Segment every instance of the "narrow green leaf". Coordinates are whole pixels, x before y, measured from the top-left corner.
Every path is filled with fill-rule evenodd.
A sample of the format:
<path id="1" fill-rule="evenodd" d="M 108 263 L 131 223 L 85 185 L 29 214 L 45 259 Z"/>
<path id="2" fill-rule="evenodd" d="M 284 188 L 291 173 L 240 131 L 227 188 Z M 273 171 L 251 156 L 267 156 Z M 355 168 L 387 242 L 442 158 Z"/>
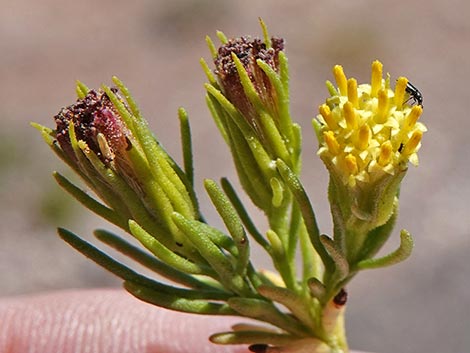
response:
<path id="1" fill-rule="evenodd" d="M 99 240 L 108 245 L 149 269 L 172 281 L 186 286 L 192 288 L 204 290 L 215 290 L 219 289 L 193 276 L 183 272 L 170 265 L 163 262 L 152 256 L 148 253 L 143 251 L 139 248 L 126 241 L 120 237 L 106 230 L 97 230 L 93 233 Z"/>
<path id="2" fill-rule="evenodd" d="M 277 233 L 271 229 L 268 229 L 266 233 L 266 238 L 268 239 L 270 247 L 270 254 L 279 260 L 284 258 L 285 256 L 285 252 L 284 245 L 282 241 Z"/>
<path id="3" fill-rule="evenodd" d="M 96 263 L 124 280 L 132 280 L 138 283 L 150 285 L 152 284 L 150 279 L 145 278 L 129 268 L 118 262 L 91 244 L 73 233 L 63 228 L 59 228 L 58 231 L 59 236 L 66 242 L 78 251 Z"/>
<path id="4" fill-rule="evenodd" d="M 271 300 L 281 304 L 285 306 L 292 314 L 304 324 L 309 327 L 313 327 L 314 323 L 311 317 L 307 306 L 302 297 L 290 289 L 282 287 L 262 285 L 257 288 L 257 289 L 260 294 L 264 297 Z"/>
<path id="5" fill-rule="evenodd" d="M 198 221 L 186 219 L 184 216 L 175 212 L 173 218 L 178 227 L 188 238 L 205 259 L 209 262 L 216 272 L 222 277 L 229 278 L 233 276 L 233 268 L 230 260 L 210 239 L 207 234 L 207 229 L 204 224 Z"/>
<path id="6" fill-rule="evenodd" d="M 103 84 L 102 88 L 114 106 L 117 110 L 120 116 L 127 127 L 132 131 L 134 130 L 134 126 L 136 122 L 137 117 L 132 114 L 128 109 L 122 100 L 118 98 L 116 94 L 107 86 Z M 132 146 L 140 148 L 140 146 L 136 145 L 135 140 Z"/>
<path id="7" fill-rule="evenodd" d="M 267 26 L 260 16 L 259 18 L 259 23 L 261 27 L 263 35 L 264 42 L 267 49 L 270 49 L 272 46 L 271 39 L 268 31 Z"/>
<path id="8" fill-rule="evenodd" d="M 251 291 L 247 287 L 242 277 L 236 273 L 228 254 L 224 253 L 210 238 L 207 234 L 207 225 L 198 221 L 188 219 L 176 212 L 173 215 L 173 220 L 178 227 L 186 236 L 203 257 L 218 274 L 218 280 L 228 289 L 238 294 L 243 295 L 251 294 Z"/>
<path id="9" fill-rule="evenodd" d="M 90 90 L 85 84 L 80 81 L 77 80 L 76 83 L 76 93 L 78 98 L 81 99 L 85 98 L 85 97 L 88 93 Z"/>
<path id="10" fill-rule="evenodd" d="M 242 203 L 235 190 L 227 178 L 221 178 L 221 184 L 223 189 L 229 199 L 236 210 L 242 222 L 246 229 L 249 233 L 255 240 L 259 244 L 266 249 L 269 247 L 269 244 L 259 231 L 257 229 L 250 217 L 248 213 Z"/>
<path id="11" fill-rule="evenodd" d="M 288 61 L 287 57 L 283 51 L 279 51 L 279 76 L 283 87 L 286 94 L 288 95 L 289 89 L 289 72 Z"/>
<path id="12" fill-rule="evenodd" d="M 57 183 L 65 190 L 70 194 L 85 207 L 103 218 L 113 224 L 126 231 L 128 230 L 127 220 L 122 218 L 113 210 L 107 207 L 96 200 L 81 189 L 76 186 L 66 178 L 59 173 L 54 171 L 53 175 Z"/>
<path id="13" fill-rule="evenodd" d="M 270 184 L 272 191 L 273 194 L 272 203 L 274 207 L 279 207 L 281 206 L 283 201 L 284 201 L 284 189 L 282 184 L 278 178 L 274 177 L 270 179 Z"/>
<path id="14" fill-rule="evenodd" d="M 123 94 L 126 101 L 133 116 L 137 119 L 141 121 L 143 120 L 140 110 L 136 102 L 132 96 L 129 90 L 120 79 L 115 76 L 113 76 L 112 80 Z"/>
<path id="15" fill-rule="evenodd" d="M 86 157 L 88 161 L 92 164 L 94 172 L 99 174 L 110 188 L 114 191 L 112 195 L 118 195 L 121 199 L 119 204 L 115 199 L 112 204 L 117 213 L 122 214 L 126 214 L 130 211 L 129 218 L 134 218 L 138 223 L 143 225 L 153 233 L 159 235 L 165 233 L 165 231 L 151 216 L 147 208 L 142 204 L 141 199 L 129 185 L 118 175 L 112 170 L 104 165 L 94 152 L 85 146 L 83 149 L 83 153 Z M 96 175 L 92 180 L 96 180 L 98 175 Z"/>
<path id="16" fill-rule="evenodd" d="M 277 105 L 276 107 L 279 113 L 279 131 L 281 131 L 283 135 L 287 137 L 287 139 L 292 139 L 293 132 L 292 129 L 292 121 L 290 116 L 289 107 L 289 96 L 288 87 L 285 83 L 287 79 L 283 73 L 282 81 L 278 73 L 268 64 L 260 59 L 257 59 L 257 64 L 264 72 L 268 77 L 271 83 L 276 91 L 277 97 Z M 283 52 L 280 52 L 279 55 L 280 62 L 283 61 L 283 70 L 286 71 L 288 70 L 287 65 L 287 60 Z"/>
<path id="17" fill-rule="evenodd" d="M 228 43 L 228 40 L 224 33 L 220 31 L 216 31 L 216 34 L 219 39 L 220 40 L 223 45 L 224 43 L 224 45 Z"/>
<path id="18" fill-rule="evenodd" d="M 414 246 L 414 242 L 412 237 L 408 231 L 402 230 L 400 234 L 400 244 L 398 248 L 391 253 L 382 257 L 374 259 L 366 259 L 361 261 L 357 264 L 357 268 L 361 270 L 368 269 L 372 269 L 385 267 L 393 265 L 401 262 L 407 259 L 411 254 L 412 250 Z"/>
<path id="19" fill-rule="evenodd" d="M 205 97 L 207 105 L 215 123 L 221 135 L 226 143 L 229 144 L 230 142 L 226 128 L 226 119 L 225 115 L 227 115 L 215 98 L 211 95 L 207 93 Z"/>
<path id="20" fill-rule="evenodd" d="M 228 131 L 229 135 L 231 152 L 237 171 L 240 182 L 244 189 L 255 205 L 266 213 L 271 208 L 272 196 L 268 181 L 271 176 L 272 178 L 271 171 L 263 171 L 262 167 L 257 162 L 253 154 L 253 150 L 246 140 L 243 134 L 238 127 L 233 121 L 228 121 Z"/>
<path id="21" fill-rule="evenodd" d="M 338 248 L 332 239 L 325 235 L 321 235 L 320 240 L 330 255 L 335 265 L 335 271 L 336 281 L 339 282 L 346 278 L 349 274 L 349 264 L 344 253 Z"/>
<path id="22" fill-rule="evenodd" d="M 298 204 L 302 214 L 311 241 L 315 249 L 321 258 L 325 267 L 327 272 L 332 272 L 334 269 L 334 265 L 332 260 L 326 251 L 320 240 L 320 234 L 313 208 L 303 187 L 298 178 L 286 164 L 286 163 L 281 160 L 277 160 L 277 164 L 278 170 L 283 180 L 287 184 Z"/>
<path id="23" fill-rule="evenodd" d="M 232 103 L 223 95 L 221 91 L 206 83 L 205 87 L 208 93 L 213 96 L 216 100 L 232 119 L 232 120 L 236 125 L 243 136 L 252 153 L 253 158 L 257 163 L 264 176 L 273 176 L 272 161 L 270 157 L 267 153 L 263 145 L 256 135 L 253 129 Z"/>
<path id="24" fill-rule="evenodd" d="M 215 290 L 207 291 L 183 289 L 167 285 L 148 278 L 140 274 L 119 262 L 103 252 L 90 243 L 84 240 L 66 229 L 59 228 L 58 232 L 61 238 L 84 255 L 102 267 L 126 281 L 129 281 L 139 286 L 142 286 L 152 291 L 161 295 L 168 295 L 188 299 L 227 300 L 231 294 Z"/>
<path id="25" fill-rule="evenodd" d="M 234 63 L 244 92 L 249 101 L 250 101 L 258 112 L 265 109 L 261 99 L 243 64 L 238 57 L 233 51 L 231 57 Z"/>
<path id="26" fill-rule="evenodd" d="M 249 242 L 245 232 L 245 230 L 239 217 L 234 207 L 226 196 L 214 181 L 207 179 L 204 182 L 205 188 L 211 200 L 233 239 L 238 250 L 237 262 L 235 270 L 238 274 L 243 275 L 245 274 L 249 261 L 250 251 Z"/>
<path id="27" fill-rule="evenodd" d="M 237 313 L 226 304 L 213 302 L 208 300 L 196 299 L 189 299 L 176 295 L 168 294 L 159 292 L 135 282 L 131 281 L 126 281 L 124 284 L 124 288 L 134 296 L 148 303 L 161 307 L 176 311 L 206 315 L 237 315 Z"/>
<path id="28" fill-rule="evenodd" d="M 285 131 L 280 131 L 276 121 L 275 117 L 263 110 L 259 112 L 259 124 L 263 131 L 263 136 L 266 140 L 265 144 L 267 149 L 275 156 L 283 160 L 290 165 L 291 161 L 290 156 L 286 142 L 283 136 Z"/>
<path id="29" fill-rule="evenodd" d="M 212 59 L 215 59 L 217 56 L 217 50 L 211 38 L 207 35 L 205 38 L 206 43 L 208 47 L 212 57 Z"/>
<path id="30" fill-rule="evenodd" d="M 313 278 L 309 278 L 307 284 L 310 290 L 311 295 L 316 298 L 320 300 L 323 304 L 323 298 L 325 297 L 326 293 L 326 289 L 322 282 L 316 278 L 312 277 Z"/>
<path id="31" fill-rule="evenodd" d="M 187 111 L 183 108 L 178 108 L 178 115 L 180 122 L 180 128 L 182 151 L 184 164 L 184 168 L 185 174 L 188 180 L 191 187 L 194 187 L 194 179 L 193 156 L 191 130 L 190 126 Z"/>
<path id="32" fill-rule="evenodd" d="M 159 241 L 140 226 L 137 222 L 130 220 L 129 223 L 129 227 L 132 234 L 151 252 L 162 261 L 175 268 L 183 272 L 193 274 L 202 274 L 210 276 L 214 276 L 215 274 L 210 268 L 202 264 L 197 264 L 177 254 L 168 248 Z"/>
<path id="33" fill-rule="evenodd" d="M 216 87 L 218 87 L 217 81 L 211 70 L 206 62 L 202 57 L 200 60 L 200 64 L 210 84 Z"/>
<path id="34" fill-rule="evenodd" d="M 308 336 L 308 331 L 300 322 L 281 312 L 271 303 L 267 301 L 259 299 L 233 297 L 228 300 L 228 305 L 233 309 L 243 316 L 267 322 L 272 324 L 294 335 L 301 336 Z"/>

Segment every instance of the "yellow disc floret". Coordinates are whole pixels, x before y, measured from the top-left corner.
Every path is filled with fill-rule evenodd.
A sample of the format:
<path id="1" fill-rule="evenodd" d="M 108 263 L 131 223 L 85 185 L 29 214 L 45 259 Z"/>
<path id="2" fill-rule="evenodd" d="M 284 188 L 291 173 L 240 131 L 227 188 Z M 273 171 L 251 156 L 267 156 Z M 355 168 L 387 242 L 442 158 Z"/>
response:
<path id="1" fill-rule="evenodd" d="M 356 79 L 347 79 L 342 67 L 338 64 L 334 67 L 333 72 L 338 89 L 319 108 L 320 113 L 317 118 L 320 140 L 320 147 L 318 153 L 330 171 L 340 176 L 344 184 L 354 187 L 357 182 L 372 182 L 385 175 L 394 175 L 399 172 L 406 170 L 408 162 L 417 165 L 418 161 L 417 154 L 422 136 L 426 129 L 425 125 L 418 121 L 423 111 L 422 106 L 408 104 L 407 89 L 408 80 L 404 77 L 398 77 L 393 91 L 390 86 L 390 76 L 383 78 L 383 65 L 378 61 L 374 61 L 372 65 L 371 84 L 362 84 L 358 85 Z"/>

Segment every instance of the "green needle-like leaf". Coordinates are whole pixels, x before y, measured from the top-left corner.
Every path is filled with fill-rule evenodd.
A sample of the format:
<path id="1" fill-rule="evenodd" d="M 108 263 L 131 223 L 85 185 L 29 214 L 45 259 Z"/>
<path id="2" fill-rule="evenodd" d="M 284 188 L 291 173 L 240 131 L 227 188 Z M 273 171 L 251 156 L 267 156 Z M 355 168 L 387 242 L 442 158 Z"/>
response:
<path id="1" fill-rule="evenodd" d="M 236 210 L 242 222 L 246 229 L 255 240 L 259 244 L 264 248 L 268 250 L 269 244 L 259 231 L 257 229 L 250 217 L 248 213 L 242 203 L 235 190 L 227 178 L 221 178 L 221 184 L 223 189 L 229 199 Z"/>
<path id="2" fill-rule="evenodd" d="M 313 297 L 317 298 L 318 299 L 323 303 L 324 302 L 324 298 L 326 294 L 326 289 L 324 285 L 316 278 L 309 278 L 307 284 Z"/>
<path id="3" fill-rule="evenodd" d="M 247 266 L 249 262 L 249 258 L 250 252 L 248 239 L 240 219 L 234 207 L 222 191 L 214 181 L 210 180 L 205 180 L 204 184 L 207 192 L 227 228 L 233 238 L 238 251 L 236 270 L 236 272 L 242 275 L 246 273 Z"/>
<path id="4" fill-rule="evenodd" d="M 227 44 L 228 40 L 228 39 L 223 32 L 219 31 L 216 31 L 216 34 L 219 39 L 220 40 L 222 44 Z"/>
<path id="5" fill-rule="evenodd" d="M 308 305 L 301 296 L 293 291 L 287 288 L 262 285 L 257 288 L 258 292 L 264 297 L 273 301 L 279 303 L 283 305 L 298 319 L 308 327 L 312 327 L 314 324 L 312 319 L 309 314 Z"/>
<path id="6" fill-rule="evenodd" d="M 198 221 L 188 219 L 176 212 L 173 215 L 173 219 L 175 223 L 191 242 L 201 255 L 210 265 L 213 270 L 217 272 L 219 281 L 224 284 L 227 288 L 241 295 L 246 295 L 250 292 L 241 276 L 236 273 L 231 260 L 228 255 L 221 250 L 211 239 L 208 235 L 207 225 Z"/>
<path id="7" fill-rule="evenodd" d="M 179 108 L 178 112 L 178 116 L 180 121 L 180 131 L 181 137 L 184 166 L 185 175 L 188 180 L 191 187 L 194 187 L 194 178 L 193 155 L 192 146 L 191 131 L 188 117 L 187 113 L 183 108 Z"/>
<path id="8" fill-rule="evenodd" d="M 210 276 L 214 276 L 216 274 L 210 268 L 202 264 L 197 264 L 177 254 L 165 246 L 140 226 L 137 222 L 130 220 L 129 223 L 129 227 L 131 232 L 145 247 L 161 260 L 177 269 L 186 273 L 195 274 L 201 274 Z"/>
<path id="9" fill-rule="evenodd" d="M 124 288 L 134 296 L 146 302 L 165 308 L 177 311 L 205 315 L 236 315 L 236 312 L 226 304 L 213 302 L 208 300 L 196 299 L 190 299 L 184 298 L 178 295 L 162 293 L 159 292 L 147 287 L 131 281 L 126 281 L 124 284 Z"/>
<path id="10" fill-rule="evenodd" d="M 387 255 L 379 258 L 373 259 L 368 259 L 361 261 L 357 264 L 357 268 L 361 270 L 366 269 L 371 269 L 380 268 L 393 265 L 401 262 L 407 259 L 411 254 L 414 244 L 413 240 L 409 232 L 403 229 L 400 234 L 400 244 L 398 249 Z"/>
<path id="11" fill-rule="evenodd" d="M 70 194 L 84 206 L 95 213 L 108 221 L 124 230 L 128 231 L 127 221 L 121 218 L 118 213 L 102 204 L 90 196 L 85 192 L 76 186 L 58 172 L 54 172 L 53 175 L 58 184 L 65 190 Z"/>
<path id="12" fill-rule="evenodd" d="M 192 288 L 206 290 L 214 290 L 221 289 L 220 285 L 214 281 L 214 286 L 202 281 L 191 275 L 178 270 L 174 267 L 159 260 L 155 257 L 126 241 L 120 237 L 106 230 L 95 230 L 94 235 L 101 241 L 134 260 L 147 268 L 172 281 L 186 286 Z"/>
<path id="13" fill-rule="evenodd" d="M 212 57 L 214 60 L 217 56 L 217 50 L 211 38 L 207 35 L 205 38 L 206 43 L 208 47 Z"/>
<path id="14" fill-rule="evenodd" d="M 349 273 L 349 264 L 345 256 L 341 251 L 336 245 L 332 239 L 325 235 L 321 235 L 320 240 L 327 250 L 335 264 L 335 271 L 336 281 L 339 282 L 346 278 Z"/>
<path id="15" fill-rule="evenodd" d="M 298 178 L 287 165 L 283 160 L 277 160 L 277 166 L 280 174 L 285 183 L 287 184 L 298 204 L 302 214 L 308 232 L 312 243 L 315 249 L 321 258 L 327 271 L 333 271 L 334 269 L 333 261 L 328 254 L 320 240 L 320 234 L 316 219 L 312 206 L 304 189 Z"/>
<path id="16" fill-rule="evenodd" d="M 114 259 L 86 241 L 69 231 L 59 227 L 58 232 L 61 238 L 81 253 L 107 270 L 126 281 L 130 281 L 138 285 L 140 285 L 162 294 L 166 294 L 176 296 L 183 298 L 198 299 L 228 299 L 229 294 L 219 291 L 196 291 L 178 288 L 166 285 L 146 277 L 138 273 Z"/>
<path id="17" fill-rule="evenodd" d="M 90 90 L 85 84 L 80 81 L 77 80 L 76 85 L 76 90 L 77 96 L 79 99 L 83 99 L 87 94 Z"/>
<path id="18" fill-rule="evenodd" d="M 233 297 L 228 300 L 229 306 L 235 310 L 241 315 L 263 321 L 270 323 L 294 335 L 301 336 L 308 336 L 308 330 L 296 320 L 289 316 L 281 312 L 271 303 L 267 301 L 258 299 Z"/>

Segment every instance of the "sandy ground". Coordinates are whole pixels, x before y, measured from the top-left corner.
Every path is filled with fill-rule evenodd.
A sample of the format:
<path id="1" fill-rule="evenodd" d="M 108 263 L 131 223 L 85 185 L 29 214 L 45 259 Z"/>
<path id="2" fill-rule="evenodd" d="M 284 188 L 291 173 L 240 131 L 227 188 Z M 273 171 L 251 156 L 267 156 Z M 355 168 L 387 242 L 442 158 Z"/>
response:
<path id="1" fill-rule="evenodd" d="M 368 81 L 370 62 L 378 57 L 393 77 L 406 75 L 423 92 L 425 111 L 423 118 L 428 128 L 420 154 L 421 167 L 410 169 L 402 190 L 399 227 L 408 228 L 416 239 L 416 248 L 411 260 L 394 268 L 361 274 L 351 286 L 348 319 L 349 339 L 353 348 L 384 353 L 440 352 L 457 353 L 470 352 L 470 263 L 467 258 L 470 247 L 469 233 L 470 165 L 470 123 L 465 106 L 469 103 L 470 3 L 463 1 L 372 1 L 244 0 L 236 2 L 201 0 L 110 1 L 0 0 L 0 296 L 48 291 L 53 289 L 120 285 L 118 281 L 77 254 L 55 236 L 56 225 L 65 226 L 87 237 L 95 227 L 106 227 L 105 223 L 88 214 L 60 192 L 50 176 L 52 170 L 69 171 L 52 156 L 28 122 L 34 121 L 51 126 L 53 117 L 60 108 L 74 101 L 74 82 L 78 78 L 91 87 L 110 82 L 111 75 L 118 75 L 130 87 L 158 137 L 171 153 L 179 155 L 177 109 L 181 104 L 189 111 L 193 129 L 198 180 L 234 175 L 229 156 L 222 142 L 204 105 L 203 74 L 198 62 L 201 56 L 210 59 L 203 38 L 219 29 L 229 36 L 260 33 L 256 17 L 261 16 L 268 23 L 271 33 L 285 38 L 291 71 L 293 117 L 304 127 L 304 182 L 317 207 L 317 215 L 324 230 L 330 226 L 326 195 L 326 172 L 314 154 L 315 142 L 309 122 L 326 95 L 324 81 L 331 78 L 331 67 L 338 62 L 344 66 L 347 74 Z M 208 218 L 220 223 L 204 195 L 201 199 Z M 265 267 L 269 262 L 259 254 L 258 264 Z"/>

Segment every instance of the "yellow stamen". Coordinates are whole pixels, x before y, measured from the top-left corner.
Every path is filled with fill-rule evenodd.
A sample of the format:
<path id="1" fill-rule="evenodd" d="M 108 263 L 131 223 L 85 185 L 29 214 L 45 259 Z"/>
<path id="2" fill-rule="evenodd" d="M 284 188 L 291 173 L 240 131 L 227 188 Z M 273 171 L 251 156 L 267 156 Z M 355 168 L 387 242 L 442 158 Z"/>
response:
<path id="1" fill-rule="evenodd" d="M 322 124 L 317 124 L 317 131 L 320 135 L 320 149 L 318 153 L 331 171 L 338 174 L 344 184 L 351 188 L 362 187 L 368 183 L 373 184 L 385 174 L 398 176 L 397 172 L 403 171 L 407 163 L 418 164 L 417 150 L 420 148 L 422 135 L 427 129 L 419 120 L 423 110 L 419 104 L 404 104 L 409 94 L 407 90 L 409 86 L 407 77 L 399 77 L 396 81 L 395 87 L 391 88 L 391 78 L 383 72 L 383 65 L 378 61 L 372 62 L 371 85 L 360 84 L 353 78 L 347 79 L 342 67 L 338 65 L 334 67 L 333 71 L 336 81 L 335 85 L 327 84 L 331 97 L 326 100 L 327 104 L 320 105 L 318 119 Z"/>
<path id="2" fill-rule="evenodd" d="M 355 110 L 352 103 L 348 101 L 344 104 L 343 109 L 346 122 L 348 128 L 351 129 L 356 129 L 357 127 L 357 119 Z"/>
<path id="3" fill-rule="evenodd" d="M 335 137 L 333 131 L 328 131 L 323 133 L 324 140 L 331 154 L 336 155 L 338 155 L 340 152 L 340 146 Z"/>
<path id="4" fill-rule="evenodd" d="M 98 133 L 96 137 L 98 142 L 99 148 L 101 152 L 105 159 L 110 160 L 110 161 L 114 159 L 114 155 L 103 133 Z"/>
<path id="5" fill-rule="evenodd" d="M 333 72 L 338 88 L 341 95 L 346 96 L 347 94 L 347 80 L 343 70 L 343 67 L 340 65 L 335 65 L 333 69 Z"/>
<path id="6" fill-rule="evenodd" d="M 395 104 L 400 111 L 404 101 L 404 100 L 406 88 L 408 81 L 409 80 L 405 77 L 399 77 L 397 80 L 395 87 L 395 91 L 394 95 L 395 99 Z"/>
<path id="7" fill-rule="evenodd" d="M 338 126 L 334 118 L 328 105 L 324 104 L 323 104 L 319 106 L 319 111 L 329 128 L 333 130 L 337 128 Z"/>
<path id="8" fill-rule="evenodd" d="M 347 82 L 347 90 L 348 100 L 352 103 L 355 108 L 358 108 L 358 99 L 357 84 L 357 80 L 353 78 L 349 78 Z"/>
<path id="9" fill-rule="evenodd" d="M 379 90 L 382 86 L 382 74 L 383 66 L 381 62 L 377 60 L 376 60 L 372 63 L 371 84 L 371 95 L 372 97 L 376 97 Z"/>
<path id="10" fill-rule="evenodd" d="M 402 153 L 402 155 L 408 156 L 414 153 L 422 138 L 423 132 L 419 130 L 416 130 L 412 135 L 411 137 L 404 147 Z"/>
<path id="11" fill-rule="evenodd" d="M 409 130 L 413 128 L 423 111 L 422 107 L 418 105 L 414 105 L 416 106 L 413 106 L 410 112 L 406 118 L 405 121 L 404 125 L 404 129 Z"/>
<path id="12" fill-rule="evenodd" d="M 392 145 L 390 141 L 387 141 L 382 144 L 380 148 L 380 152 L 378 160 L 378 164 L 383 167 L 387 165 L 390 161 L 392 157 Z"/>
<path id="13" fill-rule="evenodd" d="M 369 145 L 369 143 L 371 136 L 371 130 L 369 126 L 370 125 L 365 124 L 360 127 L 358 134 L 358 137 L 356 145 L 357 148 L 362 151 L 366 149 Z"/>
<path id="14" fill-rule="evenodd" d="M 352 175 L 357 174 L 358 170 L 357 162 L 355 157 L 353 155 L 349 154 L 345 157 L 345 165 L 349 173 L 350 174 Z"/>
<path id="15" fill-rule="evenodd" d="M 387 117 L 389 102 L 387 91 L 381 88 L 378 92 L 378 109 L 376 121 L 377 123 L 382 124 L 386 122 L 387 118 Z"/>

